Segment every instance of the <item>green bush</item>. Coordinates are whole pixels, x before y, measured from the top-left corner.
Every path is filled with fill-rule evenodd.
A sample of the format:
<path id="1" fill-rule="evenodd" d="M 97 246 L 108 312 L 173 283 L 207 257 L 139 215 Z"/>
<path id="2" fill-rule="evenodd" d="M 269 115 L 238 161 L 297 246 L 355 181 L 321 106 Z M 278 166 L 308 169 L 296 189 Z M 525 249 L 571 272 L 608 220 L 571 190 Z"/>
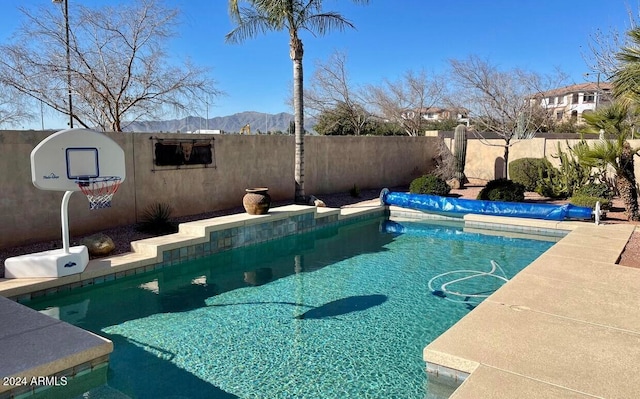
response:
<path id="1" fill-rule="evenodd" d="M 577 194 L 570 198 L 570 203 L 577 206 L 589 207 L 595 209 L 596 204 L 599 200 L 602 210 L 607 210 L 611 209 L 611 203 L 610 199 L 602 197 L 592 196 L 581 194 Z"/>
<path id="2" fill-rule="evenodd" d="M 560 163 L 559 168 L 552 167 L 547 169 L 546 176 L 541 174 L 538 184 L 535 191 L 542 196 L 553 198 L 565 198 L 572 197 L 577 189 L 590 181 L 591 175 L 591 168 L 585 166 L 579 162 L 572 147 L 567 144 L 569 148 L 568 152 L 564 152 L 558 142 L 558 155 L 553 157 L 559 159 Z"/>
<path id="3" fill-rule="evenodd" d="M 430 194 L 434 195 L 445 196 L 449 194 L 451 187 L 442 179 L 434 175 L 424 175 L 420 177 L 413 180 L 410 185 L 410 192 L 416 194 Z"/>
<path id="4" fill-rule="evenodd" d="M 488 182 L 478 195 L 477 199 L 482 200 L 514 202 L 523 202 L 524 200 L 525 187 L 521 184 L 507 179 L 497 179 Z"/>
<path id="5" fill-rule="evenodd" d="M 591 197 L 595 197 L 607 199 L 611 200 L 613 198 L 614 194 L 609 186 L 605 183 L 598 183 L 592 182 L 584 185 L 580 187 L 574 191 L 574 196 L 578 195 Z"/>
<path id="6" fill-rule="evenodd" d="M 562 179 L 561 172 L 553 166 L 544 171 L 545 178 L 542 177 L 542 173 L 537 185 L 534 191 L 541 196 L 551 198 L 566 198 L 569 196 L 567 192 L 567 186 L 564 179 Z"/>
<path id="7" fill-rule="evenodd" d="M 547 177 L 547 171 L 553 168 L 552 164 L 545 158 L 520 158 L 509 163 L 509 175 L 512 181 L 522 184 L 524 186 L 526 191 L 535 191 L 536 188 L 541 177 Z"/>
<path id="8" fill-rule="evenodd" d="M 138 230 L 144 232 L 152 234 L 168 234 L 178 232 L 177 224 L 170 221 L 173 210 L 169 204 L 163 203 L 154 203 L 146 207 L 141 217 L 141 220 L 137 227 Z"/>

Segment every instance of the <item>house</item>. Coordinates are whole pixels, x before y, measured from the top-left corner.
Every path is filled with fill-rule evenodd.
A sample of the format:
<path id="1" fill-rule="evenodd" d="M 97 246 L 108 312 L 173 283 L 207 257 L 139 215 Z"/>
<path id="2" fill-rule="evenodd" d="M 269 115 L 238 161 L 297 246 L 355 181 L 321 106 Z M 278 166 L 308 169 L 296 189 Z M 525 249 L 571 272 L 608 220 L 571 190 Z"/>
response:
<path id="1" fill-rule="evenodd" d="M 433 122 L 447 120 L 455 120 L 461 123 L 468 123 L 468 110 L 461 108 L 451 108 L 429 107 L 424 107 L 414 111 L 408 111 L 401 116 L 406 119 L 413 119 L 416 112 L 419 112 L 420 117 L 424 120 Z"/>
<path id="2" fill-rule="evenodd" d="M 610 104 L 611 100 L 611 93 L 612 85 L 607 82 L 586 82 L 588 83 L 576 84 L 547 91 L 535 96 L 531 100 L 532 105 L 538 104 L 551 113 L 551 117 L 559 123 L 572 121 L 579 124 L 584 122 L 581 116 L 585 113 L 592 112 L 601 107 Z"/>

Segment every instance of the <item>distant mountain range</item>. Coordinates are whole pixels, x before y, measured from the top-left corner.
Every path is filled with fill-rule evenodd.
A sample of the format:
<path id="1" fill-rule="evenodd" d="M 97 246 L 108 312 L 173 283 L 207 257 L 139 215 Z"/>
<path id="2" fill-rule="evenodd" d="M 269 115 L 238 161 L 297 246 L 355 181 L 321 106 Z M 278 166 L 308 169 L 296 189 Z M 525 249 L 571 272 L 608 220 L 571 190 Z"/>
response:
<path id="1" fill-rule="evenodd" d="M 252 133 L 260 132 L 264 133 L 268 131 L 278 131 L 287 132 L 290 124 L 293 120 L 294 116 L 288 113 L 269 114 L 251 111 L 247 111 L 227 116 L 222 116 L 206 119 L 206 118 L 190 116 L 180 119 L 167 120 L 163 121 L 154 121 L 134 122 L 125 127 L 123 131 L 132 132 L 184 133 L 193 132 L 200 130 L 220 130 L 226 133 L 237 133 L 245 126 L 249 124 Z M 305 128 L 312 131 L 315 121 L 308 118 L 305 122 Z"/>

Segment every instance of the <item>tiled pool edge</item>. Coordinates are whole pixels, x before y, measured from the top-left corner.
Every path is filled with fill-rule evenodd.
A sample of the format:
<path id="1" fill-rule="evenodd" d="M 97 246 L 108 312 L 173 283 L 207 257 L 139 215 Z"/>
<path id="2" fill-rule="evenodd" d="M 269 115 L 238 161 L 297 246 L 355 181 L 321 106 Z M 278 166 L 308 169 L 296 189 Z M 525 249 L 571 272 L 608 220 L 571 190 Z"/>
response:
<path id="1" fill-rule="evenodd" d="M 476 231 L 481 231 L 486 234 L 491 234 L 491 232 L 503 233 L 507 232 L 512 233 L 536 236 L 541 236 L 561 238 L 565 236 L 571 231 L 580 226 L 585 224 L 585 222 L 540 220 L 533 219 L 467 214 L 462 217 L 453 217 L 397 207 L 395 206 L 389 206 L 389 213 L 390 217 L 408 220 L 442 222 L 448 222 L 462 224 L 465 230 Z"/>
<path id="2" fill-rule="evenodd" d="M 38 297 L 90 285 L 99 284 L 116 279 L 177 265 L 181 263 L 239 247 L 253 245 L 281 238 L 289 235 L 308 232 L 325 227 L 333 226 L 386 215 L 387 209 L 382 206 L 366 206 L 337 209 L 295 205 L 290 205 L 271 209 L 269 213 L 264 215 L 238 214 L 180 224 L 178 233 L 131 242 L 133 252 L 106 258 L 91 260 L 83 273 L 57 278 L 0 279 L 0 295 L 19 302 L 23 302 Z"/>

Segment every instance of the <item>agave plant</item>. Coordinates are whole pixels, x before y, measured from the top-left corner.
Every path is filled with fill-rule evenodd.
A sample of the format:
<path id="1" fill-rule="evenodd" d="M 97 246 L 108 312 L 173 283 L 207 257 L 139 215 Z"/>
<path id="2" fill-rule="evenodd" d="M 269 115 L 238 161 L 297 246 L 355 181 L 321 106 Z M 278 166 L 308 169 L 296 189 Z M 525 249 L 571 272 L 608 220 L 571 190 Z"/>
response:
<path id="1" fill-rule="evenodd" d="M 177 232 L 177 224 L 170 221 L 173 210 L 171 205 L 164 203 L 153 203 L 146 207 L 141 217 L 137 230 L 153 234 L 167 234 Z"/>

